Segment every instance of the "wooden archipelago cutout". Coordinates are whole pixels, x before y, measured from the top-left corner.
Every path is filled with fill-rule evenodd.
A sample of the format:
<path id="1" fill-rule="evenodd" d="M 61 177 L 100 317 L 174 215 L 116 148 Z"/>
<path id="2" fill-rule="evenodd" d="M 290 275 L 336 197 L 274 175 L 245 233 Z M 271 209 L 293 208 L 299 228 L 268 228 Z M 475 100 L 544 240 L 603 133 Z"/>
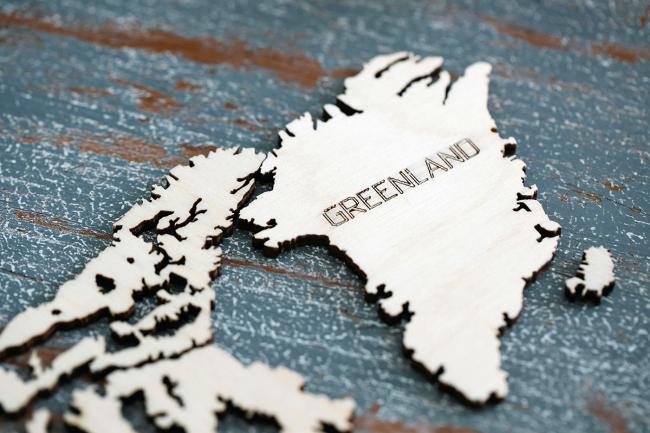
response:
<path id="1" fill-rule="evenodd" d="M 80 322 L 106 309 L 115 317 L 130 313 L 134 304 L 133 293 L 157 286 L 158 306 L 134 324 L 123 321 L 111 322 L 112 331 L 117 337 L 135 339 L 137 344 L 114 352 L 107 352 L 103 338 L 85 338 L 56 358 L 50 368 L 44 369 L 35 351 L 31 357 L 32 377 L 26 381 L 13 371 L 0 369 L 0 407 L 13 414 L 24 408 L 40 392 L 53 389 L 62 377 L 87 364 L 93 373 L 104 373 L 112 369 L 130 368 L 109 374 L 107 393 L 102 396 L 90 388 L 75 393 L 75 403 L 81 415 L 67 414 L 66 421 L 87 431 L 127 432 L 134 431 L 121 414 L 121 398 L 141 390 L 147 398 L 147 408 L 156 407 L 156 424 L 182 427 L 186 432 L 215 431 L 217 420 L 215 412 L 223 412 L 227 407 L 218 397 L 252 413 L 274 417 L 286 432 L 318 432 L 324 423 L 342 430 L 349 429 L 354 403 L 350 399 L 332 400 L 302 392 L 303 381 L 297 374 L 283 368 L 271 369 L 259 363 L 246 367 L 224 351 L 214 346 L 199 347 L 212 342 L 211 308 L 216 297 L 209 283 L 220 267 L 221 250 L 216 248 L 225 233 L 232 229 L 235 215 L 253 189 L 253 178 L 264 157 L 249 149 L 244 151 L 218 150 L 207 157 L 199 156 L 192 159 L 189 166 L 175 167 L 167 178 L 168 187 L 154 187 L 151 200 L 135 206 L 115 226 L 115 243 L 90 262 L 78 277 L 62 286 L 52 302 L 24 312 L 11 321 L 0 337 L 1 347 L 4 352 L 26 347 L 61 324 Z M 38 412 L 26 427 L 35 433 L 46 431 L 49 414 Z M 179 323 L 172 335 L 155 335 L 159 326 Z M 174 293 L 166 290 L 172 279 L 183 280 L 184 290 Z M 155 242 L 151 244 L 139 236 L 148 227 L 155 227 Z M 188 404 L 179 405 L 172 388 L 160 389 L 173 385 Z M 134 367 L 153 362 L 156 368 Z M 158 360 L 180 356 L 169 363 Z M 126 378 L 132 388 L 126 388 L 122 378 Z M 183 320 L 192 312 L 192 320 Z"/>
<path id="2" fill-rule="evenodd" d="M 54 299 L 37 307 L 29 308 L 12 319 L 0 333 L 0 356 L 14 350 L 23 348 L 47 336 L 62 325 L 79 323 L 106 311 L 115 318 L 130 315 L 134 306 L 134 295 L 147 289 L 169 285 L 172 274 L 186 281 L 187 285 L 195 290 L 205 290 L 220 267 L 221 250 L 215 247 L 225 233 L 232 230 L 235 212 L 252 192 L 254 183 L 252 178 L 264 157 L 251 149 L 241 151 L 232 149 L 213 152 L 206 157 L 200 155 L 191 159 L 189 166 L 176 166 L 166 177 L 167 186 L 155 186 L 152 190 L 152 198 L 134 206 L 114 225 L 114 243 L 89 262 L 80 274 L 60 287 Z M 147 228 L 156 229 L 156 241 L 153 245 L 140 236 Z"/>
<path id="3" fill-rule="evenodd" d="M 67 413 L 64 418 L 66 423 L 90 433 L 136 433 L 121 414 L 121 399 L 143 391 L 147 414 L 160 429 L 168 429 L 174 426 L 181 427 L 187 433 L 215 433 L 218 421 L 217 414 L 224 412 L 228 402 L 245 411 L 249 416 L 255 414 L 271 417 L 277 421 L 283 433 L 321 433 L 323 425 L 329 425 L 340 431 L 350 431 L 354 403 L 351 399 L 331 400 L 324 396 L 308 394 L 302 391 L 304 380 L 293 371 L 281 367 L 273 369 L 259 362 L 245 366 L 223 350 L 215 346 L 206 346 L 191 351 L 177 359 L 162 360 L 152 364 L 111 373 L 106 379 L 105 395 L 101 395 L 92 388 L 74 391 L 72 404 L 76 413 Z"/>

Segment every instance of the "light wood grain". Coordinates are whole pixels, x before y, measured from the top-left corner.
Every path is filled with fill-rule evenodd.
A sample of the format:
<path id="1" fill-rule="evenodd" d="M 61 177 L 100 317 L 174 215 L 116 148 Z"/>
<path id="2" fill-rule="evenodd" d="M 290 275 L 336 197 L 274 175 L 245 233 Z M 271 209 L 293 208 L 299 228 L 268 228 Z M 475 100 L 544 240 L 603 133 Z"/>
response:
<path id="1" fill-rule="evenodd" d="M 332 104 L 324 108 L 329 121 L 314 121 L 308 114 L 288 124 L 279 149 L 262 164 L 262 172 L 274 174 L 274 190 L 262 194 L 240 213 L 242 218 L 261 229 L 254 236 L 269 254 L 277 253 L 302 241 L 324 241 L 367 279 L 365 292 L 379 297 L 380 310 L 391 318 L 409 315 L 403 342 L 413 359 L 446 385 L 458 390 L 470 402 L 485 403 L 492 395 L 502 399 L 507 393 L 506 373 L 501 369 L 498 338 L 501 328 L 518 317 L 522 307 L 522 289 L 553 256 L 558 243 L 559 225 L 549 220 L 536 198 L 536 189 L 523 186 L 525 163 L 513 156 L 515 139 L 499 137 L 487 108 L 489 64 L 473 63 L 449 90 L 450 74 L 438 71 L 442 64 L 441 57 L 421 58 L 402 52 L 373 58 L 357 76 L 345 80 L 346 92 L 338 98 L 345 114 Z"/>

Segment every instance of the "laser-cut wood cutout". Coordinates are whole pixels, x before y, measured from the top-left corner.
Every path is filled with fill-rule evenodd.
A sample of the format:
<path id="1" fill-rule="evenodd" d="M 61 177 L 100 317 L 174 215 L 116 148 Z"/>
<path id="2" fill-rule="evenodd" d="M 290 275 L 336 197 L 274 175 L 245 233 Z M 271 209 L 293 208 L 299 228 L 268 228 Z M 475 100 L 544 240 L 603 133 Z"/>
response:
<path id="1" fill-rule="evenodd" d="M 159 428 L 168 429 L 174 426 L 182 427 L 186 433 L 214 433 L 217 427 L 217 414 L 226 411 L 228 401 L 250 415 L 255 414 L 272 417 L 277 421 L 283 433 L 321 433 L 323 425 L 330 425 L 340 431 L 347 431 L 351 428 L 350 420 L 355 404 L 351 399 L 329 400 L 326 396 L 307 394 L 302 391 L 304 380 L 293 371 L 281 367 L 274 369 L 257 362 L 246 367 L 226 352 L 214 346 L 195 349 L 177 359 L 164 360 L 138 368 L 117 371 L 107 376 L 106 394 L 102 396 L 91 388 L 74 392 L 72 405 L 79 414 L 69 413 L 65 415 L 65 422 L 89 433 L 135 432 L 122 416 L 120 399 L 142 391 L 144 395 L 147 413 Z"/>
<path id="2" fill-rule="evenodd" d="M 211 336 L 211 323 L 208 315 L 213 298 L 211 289 L 193 293 L 186 291 L 174 296 L 161 289 L 158 296 L 167 301 L 158 306 L 134 325 L 118 322 L 119 326 L 113 326 L 120 336 L 137 335 L 138 345 L 112 353 L 105 353 L 102 339 L 87 338 L 55 359 L 52 369 L 60 372 L 57 366 L 86 364 L 94 358 L 90 369 L 96 372 L 108 368 L 130 367 L 148 361 L 159 361 L 142 367 L 113 372 L 107 376 L 106 394 L 100 395 L 90 388 L 75 392 L 73 404 L 81 414 L 67 414 L 65 422 L 88 432 L 133 432 L 132 426 L 121 415 L 122 399 L 143 390 L 148 413 L 159 428 L 168 428 L 175 424 L 186 432 L 214 432 L 217 426 L 217 414 L 227 410 L 226 401 L 250 414 L 259 414 L 276 419 L 284 432 L 318 432 L 322 425 L 330 425 L 341 431 L 348 431 L 355 403 L 350 399 L 330 400 L 326 397 L 302 392 L 303 379 L 295 373 L 285 368 L 272 369 L 260 363 L 245 366 L 223 350 L 215 346 L 187 347 L 186 342 L 192 343 L 202 336 Z M 179 312 L 193 305 L 201 309 L 193 324 L 184 325 L 172 335 L 158 338 L 142 334 L 169 318 L 179 318 Z M 23 403 L 45 387 L 34 384 L 18 398 L 16 393 L 0 398 L 10 402 Z M 16 383 L 4 383 L 0 380 L 0 385 L 20 391 Z M 50 383 L 68 371 L 57 376 L 54 372 L 48 376 Z M 179 354 L 183 355 L 177 359 L 157 360 Z M 65 362 L 83 354 L 86 358 Z M 33 419 L 34 424 L 43 420 Z M 18 406 L 6 406 L 17 410 Z"/>
<path id="3" fill-rule="evenodd" d="M 131 337 L 138 343 L 133 346 L 114 352 L 104 352 L 94 358 L 90 366 L 90 370 L 95 373 L 115 368 L 126 368 L 139 365 L 148 362 L 179 355 L 198 346 L 204 345 L 212 341 L 212 325 L 210 313 L 215 297 L 214 291 L 209 288 L 193 293 L 190 288 L 186 288 L 182 293 L 172 294 L 163 289 L 159 290 L 156 294 L 160 304 L 143 318 L 133 325 L 126 322 L 113 322 L 111 326 L 113 333 L 122 338 Z M 159 336 L 152 332 L 159 326 L 171 322 L 180 322 L 180 327 L 171 335 Z M 183 320 L 186 313 L 192 309 L 196 310 L 196 315 L 192 321 Z"/>
<path id="4" fill-rule="evenodd" d="M 46 409 L 39 409 L 34 412 L 31 418 L 27 421 L 25 426 L 26 430 L 26 433 L 47 433 L 47 432 L 51 417 L 51 413 Z"/>
<path id="5" fill-rule="evenodd" d="M 321 424 L 331 425 L 341 430 L 348 430 L 355 403 L 350 399 L 334 400 L 302 392 L 302 378 L 285 368 L 270 369 L 259 362 L 247 367 L 221 349 L 213 346 L 200 347 L 212 341 L 212 325 L 210 313 L 215 297 L 209 281 L 220 265 L 221 250 L 216 248 L 224 233 L 232 228 L 234 215 L 253 188 L 252 177 L 261 164 L 262 157 L 251 150 L 241 152 L 221 151 L 192 159 L 189 167 L 175 167 L 168 178 L 169 188 L 153 188 L 152 200 L 135 206 L 116 225 L 116 242 L 92 261 L 76 279 L 64 286 L 52 303 L 27 311 L 12 321 L 4 341 L 6 350 L 27 346 L 36 338 L 41 337 L 47 322 L 52 328 L 67 321 L 51 320 L 50 311 L 58 310 L 57 316 L 69 317 L 74 312 L 76 322 L 98 312 L 97 305 L 104 305 L 113 313 L 129 304 L 127 311 L 133 306 L 132 294 L 149 286 L 161 286 L 156 293 L 160 304 L 134 324 L 123 321 L 112 322 L 111 329 L 118 337 L 135 339 L 135 345 L 113 352 L 107 352 L 103 338 L 86 337 L 57 357 L 50 368 L 44 369 L 35 351 L 30 359 L 34 377 L 26 381 L 13 371 L 0 369 L 0 407 L 11 414 L 20 411 L 40 392 L 53 389 L 62 377 L 87 364 L 95 374 L 118 368 L 131 369 L 109 373 L 107 393 L 101 396 L 90 389 L 76 393 L 75 403 L 82 411 L 80 415 L 67 414 L 66 421 L 87 431 L 126 432 L 133 431 L 128 422 L 122 418 L 120 397 L 131 395 L 131 390 L 140 386 L 147 399 L 147 408 L 156 407 L 156 422 L 160 427 L 174 424 L 189 432 L 215 431 L 217 420 L 215 412 L 223 412 L 227 405 L 216 397 L 229 401 L 250 413 L 256 413 L 275 418 L 286 432 L 320 431 Z M 90 282 L 93 273 L 96 277 L 89 289 L 96 302 L 84 308 L 71 305 L 83 284 Z M 45 432 L 50 414 L 38 412 L 25 427 L 35 433 Z M 156 243 L 151 245 L 137 235 L 148 225 L 156 224 Z M 183 280 L 184 290 L 172 293 L 165 288 L 172 278 Z M 172 389 L 169 378 L 173 378 L 180 396 L 193 403 L 179 406 Z M 179 324 L 171 335 L 156 335 L 158 327 Z M 21 332 L 15 323 L 30 324 L 25 317 L 39 320 Z M 152 362 L 157 368 L 130 368 Z M 119 279 L 124 272 L 135 274 L 128 280 Z M 158 360 L 180 355 L 179 359 L 167 362 Z M 125 378 L 132 388 L 126 388 L 120 378 Z M 188 209 L 185 213 L 167 209 Z M 141 276 L 140 287 L 134 282 Z"/>
<path id="6" fill-rule="evenodd" d="M 253 190 L 252 174 L 256 172 L 264 157 L 251 149 L 237 150 L 218 150 L 205 157 L 201 155 L 190 159 L 190 166 L 176 166 L 166 178 L 168 187 L 157 186 L 152 189 L 152 198 L 134 206 L 114 225 L 114 243 L 88 263 L 80 275 L 62 285 L 53 300 L 34 308 L 30 308 L 13 318 L 0 334 L 0 355 L 17 348 L 23 348 L 44 337 L 61 325 L 80 322 L 104 311 L 115 317 L 129 315 L 134 305 L 133 295 L 149 288 L 169 284 L 171 273 L 185 280 L 188 286 L 200 291 L 209 286 L 212 276 L 219 270 L 221 250 L 213 247 L 232 226 L 235 211 Z M 148 227 L 156 228 L 157 245 L 153 245 L 138 235 Z"/>
<path id="7" fill-rule="evenodd" d="M 301 241 L 316 240 L 329 244 L 333 251 L 344 256 L 367 281 L 365 291 L 380 298 L 381 311 L 393 318 L 407 311 L 413 315 L 406 326 L 403 344 L 414 360 L 432 374 L 440 373 L 438 381 L 459 391 L 469 401 L 482 404 L 492 396 L 503 397 L 507 394 L 506 374 L 500 367 L 499 330 L 520 315 L 524 285 L 553 257 L 561 227 L 547 217 L 536 198 L 536 189 L 523 187 L 525 163 L 513 156 L 516 140 L 500 138 L 487 108 L 489 64 L 472 64 L 449 90 L 450 74 L 441 70 L 443 58 L 431 57 L 421 59 L 405 52 L 373 58 L 357 76 L 345 80 L 345 93 L 339 96 L 340 107 L 325 105 L 326 121 L 314 121 L 308 114 L 290 123 L 280 135 L 282 145 L 262 164 L 262 173 L 274 173 L 274 189 L 262 194 L 241 212 L 241 218 L 259 229 L 254 238 L 272 255 Z"/>
<path id="8" fill-rule="evenodd" d="M 113 352 L 107 352 L 104 338 L 86 337 L 73 346 L 56 357 L 51 367 L 44 369 L 36 352 L 32 352 L 29 362 L 33 377 L 24 381 L 16 372 L 0 369 L 0 389 L 6 392 L 0 393 L 0 405 L 7 413 L 16 413 L 28 405 L 39 393 L 54 389 L 62 377 L 70 375 L 75 370 L 88 364 L 92 373 L 100 373 L 117 368 L 126 368 L 161 359 L 180 355 L 194 348 L 212 342 L 212 327 L 210 312 L 214 298 L 214 291 L 210 289 L 192 292 L 188 287 L 182 293 L 172 294 L 161 288 L 156 294 L 161 303 L 148 314 L 133 325 L 126 322 L 114 322 L 110 325 L 119 337 L 133 337 L 138 344 Z M 194 320 L 186 321 L 171 335 L 157 336 L 153 332 L 160 324 L 180 319 L 184 312 L 193 308 L 198 310 Z"/>
<path id="9" fill-rule="evenodd" d="M 607 296 L 614 287 L 615 279 L 613 270 L 614 266 L 610 251 L 604 247 L 591 247 L 584 251 L 581 263 L 575 277 L 570 278 L 566 280 L 566 293 L 571 299 L 580 298 L 594 301 L 598 303 L 603 296 Z"/>
<path id="10" fill-rule="evenodd" d="M 41 392 L 54 389 L 61 378 L 71 374 L 76 369 L 90 362 L 97 356 L 105 351 L 105 341 L 101 338 L 86 337 L 63 353 L 57 356 L 49 368 L 42 368 L 40 359 L 34 351 L 29 361 L 32 372 L 32 377 L 24 381 L 16 372 L 0 368 L 0 406 L 5 412 L 16 413 L 25 407 Z"/>

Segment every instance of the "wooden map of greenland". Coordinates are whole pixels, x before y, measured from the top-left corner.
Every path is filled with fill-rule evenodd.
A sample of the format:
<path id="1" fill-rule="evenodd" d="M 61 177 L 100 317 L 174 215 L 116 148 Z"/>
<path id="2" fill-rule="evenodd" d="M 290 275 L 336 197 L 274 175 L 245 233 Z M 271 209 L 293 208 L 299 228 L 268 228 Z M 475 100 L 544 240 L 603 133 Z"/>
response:
<path id="1" fill-rule="evenodd" d="M 476 62 L 450 87 L 450 74 L 440 70 L 443 60 L 438 57 L 419 58 L 405 52 L 373 58 L 358 75 L 345 81 L 345 94 L 338 96 L 341 108 L 325 106 L 326 121 L 314 121 L 308 114 L 290 123 L 281 135 L 281 147 L 262 164 L 262 173 L 274 173 L 274 187 L 242 210 L 241 218 L 261 229 L 254 235 L 268 253 L 276 253 L 302 240 L 326 241 L 335 252 L 344 255 L 367 280 L 366 292 L 380 295 L 380 308 L 389 316 L 411 313 L 402 342 L 414 360 L 473 403 L 484 403 L 492 396 L 503 398 L 507 392 L 506 373 L 501 369 L 498 336 L 502 328 L 520 315 L 524 285 L 551 259 L 558 244 L 559 225 L 549 220 L 536 198 L 536 188 L 523 186 L 525 163 L 514 157 L 515 139 L 500 137 L 487 108 L 489 64 Z"/>

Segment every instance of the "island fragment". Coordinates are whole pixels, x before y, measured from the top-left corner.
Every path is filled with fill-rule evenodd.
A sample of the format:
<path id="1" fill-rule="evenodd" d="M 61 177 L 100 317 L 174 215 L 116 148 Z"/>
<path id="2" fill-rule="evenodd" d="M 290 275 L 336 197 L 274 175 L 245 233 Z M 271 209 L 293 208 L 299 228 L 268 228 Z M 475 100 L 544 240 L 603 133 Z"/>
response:
<path id="1" fill-rule="evenodd" d="M 143 392 L 147 414 L 158 428 L 165 429 L 180 427 L 187 433 L 214 433 L 218 427 L 218 415 L 226 410 L 229 403 L 245 412 L 248 416 L 259 415 L 276 419 L 282 433 L 317 433 L 323 431 L 324 426 L 330 426 L 341 432 L 349 431 L 355 403 L 350 399 L 331 400 L 323 395 L 310 394 L 303 391 L 304 381 L 297 373 L 282 367 L 272 368 L 258 362 L 245 366 L 225 351 L 215 346 L 208 346 L 192 350 L 176 359 L 163 360 L 137 368 L 117 371 L 107 376 L 104 394 L 91 387 L 74 391 L 72 403 L 75 411 L 67 413 L 64 418 L 66 423 L 89 433 L 135 433 L 121 413 L 122 400 L 139 392 Z"/>
<path id="2" fill-rule="evenodd" d="M 599 303 L 601 298 L 608 295 L 612 290 L 615 284 L 614 265 L 610 251 L 602 246 L 597 247 L 591 247 L 584 251 L 581 263 L 575 277 L 570 278 L 566 280 L 565 287 L 567 295 L 571 300 L 579 298 Z"/>

